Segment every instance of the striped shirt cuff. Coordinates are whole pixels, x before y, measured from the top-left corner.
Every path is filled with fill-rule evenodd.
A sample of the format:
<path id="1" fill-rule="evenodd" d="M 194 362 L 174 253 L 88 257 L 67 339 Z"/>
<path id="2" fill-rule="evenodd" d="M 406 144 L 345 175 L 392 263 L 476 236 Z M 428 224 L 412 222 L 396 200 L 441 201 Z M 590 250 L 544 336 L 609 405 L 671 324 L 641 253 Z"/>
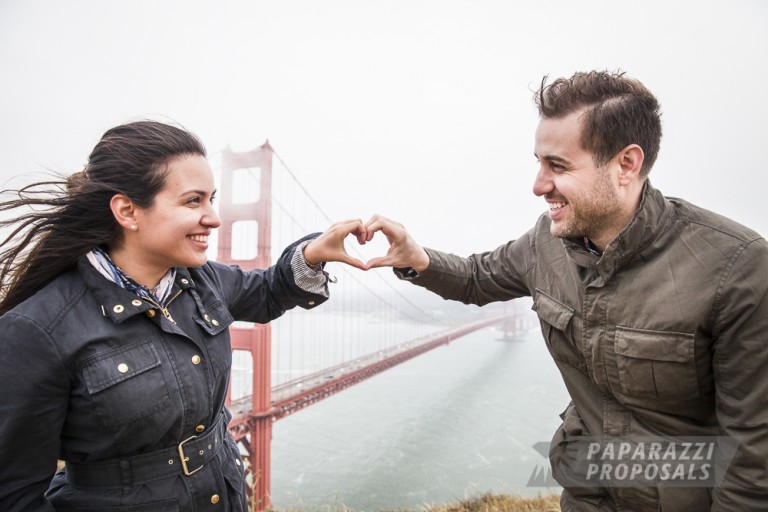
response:
<path id="1" fill-rule="evenodd" d="M 303 255 L 303 249 L 311 241 L 305 241 L 298 245 L 295 250 L 291 260 L 291 268 L 293 272 L 296 285 L 303 290 L 307 292 L 325 297 L 329 297 L 327 286 L 328 278 L 327 273 L 323 271 L 324 263 L 319 264 L 319 269 L 315 270 L 308 265 Z"/>

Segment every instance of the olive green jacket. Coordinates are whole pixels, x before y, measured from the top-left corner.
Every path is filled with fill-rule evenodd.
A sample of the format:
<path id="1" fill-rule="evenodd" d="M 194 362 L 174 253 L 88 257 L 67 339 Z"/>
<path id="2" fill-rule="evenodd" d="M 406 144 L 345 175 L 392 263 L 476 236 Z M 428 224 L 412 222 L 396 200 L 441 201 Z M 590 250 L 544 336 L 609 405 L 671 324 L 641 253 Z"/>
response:
<path id="1" fill-rule="evenodd" d="M 677 199 L 667 198 L 646 182 L 638 211 L 628 226 L 609 244 L 602 256 L 586 250 L 581 240 L 559 239 L 550 234 L 550 219 L 545 213 L 527 234 L 494 250 L 465 258 L 429 249 L 430 266 L 411 281 L 446 298 L 479 305 L 531 295 L 547 346 L 559 369 L 572 399 L 554 440 L 550 457 L 554 476 L 564 485 L 563 510 L 703 510 L 736 511 L 768 510 L 768 244 L 760 235 L 730 220 Z M 565 460 L 562 447 L 578 437 L 640 439 L 649 436 L 726 436 L 739 444 L 724 480 L 708 488 L 667 485 L 625 486 L 602 482 L 599 489 L 579 489 L 569 471 L 580 471 Z"/>

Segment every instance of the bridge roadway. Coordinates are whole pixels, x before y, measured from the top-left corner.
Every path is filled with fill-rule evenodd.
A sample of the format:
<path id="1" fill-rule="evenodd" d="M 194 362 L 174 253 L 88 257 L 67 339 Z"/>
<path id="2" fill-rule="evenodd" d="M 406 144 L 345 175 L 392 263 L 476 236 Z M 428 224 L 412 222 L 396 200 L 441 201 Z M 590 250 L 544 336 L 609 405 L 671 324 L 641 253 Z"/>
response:
<path id="1" fill-rule="evenodd" d="M 271 394 L 272 405 L 269 410 L 255 414 L 252 409 L 252 395 L 231 401 L 229 408 L 233 415 L 229 428 L 236 441 L 242 440 L 248 432 L 248 421 L 254 418 L 270 417 L 275 421 L 291 414 L 401 363 L 469 333 L 510 319 L 510 314 L 506 314 L 486 318 L 464 325 L 448 329 L 412 340 L 375 352 L 273 387 Z"/>

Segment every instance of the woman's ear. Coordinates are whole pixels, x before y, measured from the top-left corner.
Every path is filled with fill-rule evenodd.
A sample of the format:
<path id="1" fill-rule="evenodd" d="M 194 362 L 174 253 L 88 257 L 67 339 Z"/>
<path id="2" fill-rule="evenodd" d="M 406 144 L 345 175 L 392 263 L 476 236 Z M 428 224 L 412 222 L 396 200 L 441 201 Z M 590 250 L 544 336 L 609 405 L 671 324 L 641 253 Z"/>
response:
<path id="1" fill-rule="evenodd" d="M 115 194 L 110 201 L 110 208 L 117 222 L 126 230 L 134 231 L 137 229 L 136 208 L 135 204 L 126 196 L 122 194 Z"/>

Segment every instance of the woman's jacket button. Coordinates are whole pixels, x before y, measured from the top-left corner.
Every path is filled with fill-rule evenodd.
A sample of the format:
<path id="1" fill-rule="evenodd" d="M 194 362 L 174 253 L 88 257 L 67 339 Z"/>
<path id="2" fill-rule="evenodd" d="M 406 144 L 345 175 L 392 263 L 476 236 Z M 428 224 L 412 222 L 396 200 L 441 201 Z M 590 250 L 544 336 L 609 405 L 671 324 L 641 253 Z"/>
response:
<path id="1" fill-rule="evenodd" d="M 191 360 L 194 365 L 198 365 L 201 361 L 201 359 L 199 355 L 194 355 L 191 359 Z"/>
<path id="2" fill-rule="evenodd" d="M 123 312 L 124 310 L 124 306 L 119 304 L 113 307 L 113 311 L 118 314 Z"/>

